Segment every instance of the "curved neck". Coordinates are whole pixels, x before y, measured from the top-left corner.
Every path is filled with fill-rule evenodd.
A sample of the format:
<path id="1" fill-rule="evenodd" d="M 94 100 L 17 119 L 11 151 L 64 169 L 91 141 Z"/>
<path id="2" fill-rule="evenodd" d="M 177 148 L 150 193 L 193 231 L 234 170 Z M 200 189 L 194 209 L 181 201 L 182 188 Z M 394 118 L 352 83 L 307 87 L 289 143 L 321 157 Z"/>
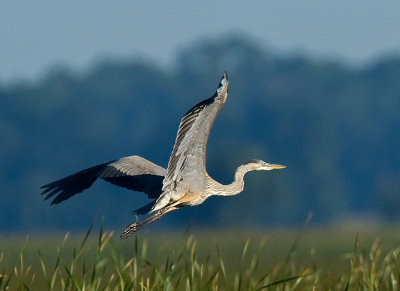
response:
<path id="1" fill-rule="evenodd" d="M 244 175 L 248 172 L 254 170 L 251 166 L 247 165 L 242 165 L 237 168 L 237 169 L 235 173 L 234 180 L 231 184 L 225 185 L 221 184 L 210 177 L 209 182 L 207 186 L 207 192 L 211 195 L 227 196 L 231 196 L 239 194 L 243 190 L 244 186 Z"/>

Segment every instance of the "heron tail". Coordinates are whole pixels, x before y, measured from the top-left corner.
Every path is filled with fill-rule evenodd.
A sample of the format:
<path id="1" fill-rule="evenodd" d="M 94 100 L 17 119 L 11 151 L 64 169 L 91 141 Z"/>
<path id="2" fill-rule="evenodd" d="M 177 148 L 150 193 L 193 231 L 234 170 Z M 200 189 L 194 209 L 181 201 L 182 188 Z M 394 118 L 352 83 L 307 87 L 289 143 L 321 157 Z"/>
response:
<path id="1" fill-rule="evenodd" d="M 152 208 L 154 205 L 156 201 L 155 200 L 151 202 L 142 207 L 135 210 L 132 212 L 136 215 L 143 215 L 149 213 Z"/>

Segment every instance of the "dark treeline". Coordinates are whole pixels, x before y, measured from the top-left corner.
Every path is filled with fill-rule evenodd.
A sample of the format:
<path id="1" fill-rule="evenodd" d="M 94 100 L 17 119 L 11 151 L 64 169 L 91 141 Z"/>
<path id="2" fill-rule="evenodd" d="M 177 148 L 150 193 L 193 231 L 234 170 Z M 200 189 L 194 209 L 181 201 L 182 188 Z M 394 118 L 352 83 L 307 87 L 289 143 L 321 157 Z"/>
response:
<path id="1" fill-rule="evenodd" d="M 210 136 L 207 163 L 209 173 L 216 179 L 226 183 L 231 182 L 236 166 L 252 158 L 288 165 L 284 171 L 256 172 L 246 176 L 246 189 L 241 195 L 229 198 L 211 198 L 199 207 L 188 208 L 170 215 L 152 227 L 222 226 L 226 227 L 245 226 L 300 225 L 311 211 L 314 223 L 329 223 L 356 217 L 373 217 L 390 221 L 399 220 L 400 213 L 400 58 L 389 58 L 360 69 L 351 68 L 336 62 L 322 61 L 298 55 L 277 55 L 244 38 L 228 37 L 199 42 L 181 52 L 172 67 L 163 68 L 151 62 L 138 59 L 127 61 L 104 61 L 85 74 L 76 74 L 65 69 L 53 70 L 43 81 L 33 84 L 24 83 L 0 87 L 0 198 L 0 231 L 87 229 L 90 224 L 104 215 L 107 226 L 120 230 L 134 218 L 130 211 L 145 203 L 144 196 L 100 181 L 87 191 L 59 205 L 51 206 L 41 198 L 39 186 L 90 166 L 127 155 L 138 154 L 166 167 L 180 119 L 189 108 L 213 93 L 224 70 L 228 71 L 230 78 L 230 91 L 227 102 L 217 119 Z"/>

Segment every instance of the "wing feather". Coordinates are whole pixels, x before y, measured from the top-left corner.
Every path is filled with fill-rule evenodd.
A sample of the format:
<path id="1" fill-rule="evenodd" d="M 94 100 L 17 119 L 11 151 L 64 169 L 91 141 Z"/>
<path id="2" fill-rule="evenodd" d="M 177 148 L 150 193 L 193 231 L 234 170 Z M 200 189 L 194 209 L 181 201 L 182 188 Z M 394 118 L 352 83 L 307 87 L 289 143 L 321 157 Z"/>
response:
<path id="1" fill-rule="evenodd" d="M 149 198 L 158 198 L 162 191 L 162 182 L 167 170 L 139 156 L 129 156 L 117 160 L 94 166 L 43 186 L 43 190 L 42 195 L 47 193 L 45 200 L 55 196 L 51 204 L 57 204 L 87 189 L 99 178 L 118 186 L 123 187 L 127 189 L 146 193 Z"/>
<path id="2" fill-rule="evenodd" d="M 225 73 L 221 80 L 217 90 L 213 96 L 197 104 L 185 114 L 180 123 L 174 147 L 169 161 L 166 175 L 163 184 L 163 193 L 160 197 L 164 195 L 169 195 L 172 200 L 178 200 L 184 194 L 176 189 L 178 184 L 184 185 L 188 190 L 195 191 L 200 191 L 204 190 L 206 181 L 206 167 L 205 163 L 206 147 L 210 130 L 216 117 L 226 100 L 228 89 L 228 83 L 227 74 Z"/>

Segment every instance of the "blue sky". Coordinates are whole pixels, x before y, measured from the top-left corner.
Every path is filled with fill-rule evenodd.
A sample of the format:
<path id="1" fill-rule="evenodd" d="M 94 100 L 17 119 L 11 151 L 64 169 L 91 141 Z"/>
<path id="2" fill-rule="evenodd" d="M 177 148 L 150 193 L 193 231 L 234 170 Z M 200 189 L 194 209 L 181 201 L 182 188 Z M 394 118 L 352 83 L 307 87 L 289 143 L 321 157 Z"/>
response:
<path id="1" fill-rule="evenodd" d="M 247 34 L 267 47 L 271 47 L 279 52 L 301 51 L 319 57 L 334 57 L 352 64 L 365 64 L 385 54 L 400 53 L 400 0 L 379 1 L 373 0 L 338 0 L 334 1 L 312 0 L 299 1 L 265 0 L 231 1 L 222 0 L 186 1 L 173 0 L 165 1 L 113 1 L 97 0 L 79 1 L 75 0 L 65 1 L 44 0 L 40 1 L 22 1 L 1 0 L 0 5 L 0 83 L 21 79 L 34 80 L 41 77 L 48 69 L 57 64 L 65 64 L 76 70 L 88 68 L 92 64 L 104 57 L 123 58 L 144 56 L 162 64 L 169 64 L 177 52 L 192 42 L 205 37 L 216 37 L 225 33 L 239 32 Z"/>

